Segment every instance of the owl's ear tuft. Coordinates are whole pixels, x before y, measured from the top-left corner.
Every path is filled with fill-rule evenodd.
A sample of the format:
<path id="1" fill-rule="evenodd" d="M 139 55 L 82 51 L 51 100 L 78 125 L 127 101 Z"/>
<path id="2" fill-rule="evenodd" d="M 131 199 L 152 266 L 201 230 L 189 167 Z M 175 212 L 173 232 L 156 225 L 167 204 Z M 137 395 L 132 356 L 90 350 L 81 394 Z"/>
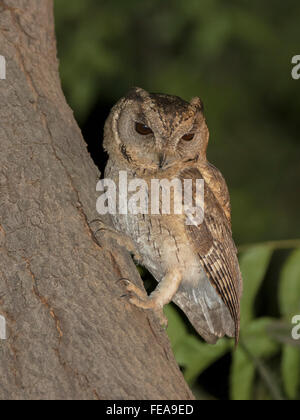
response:
<path id="1" fill-rule="evenodd" d="M 140 101 L 148 97 L 149 97 L 149 93 L 143 89 L 138 87 L 132 87 L 126 96 L 127 99 L 137 100 L 141 100 Z"/>
<path id="2" fill-rule="evenodd" d="M 204 110 L 204 105 L 201 99 L 199 98 L 201 97 L 194 97 L 191 101 L 190 103 L 192 107 L 193 107 L 198 111 L 199 111 L 203 112 Z"/>

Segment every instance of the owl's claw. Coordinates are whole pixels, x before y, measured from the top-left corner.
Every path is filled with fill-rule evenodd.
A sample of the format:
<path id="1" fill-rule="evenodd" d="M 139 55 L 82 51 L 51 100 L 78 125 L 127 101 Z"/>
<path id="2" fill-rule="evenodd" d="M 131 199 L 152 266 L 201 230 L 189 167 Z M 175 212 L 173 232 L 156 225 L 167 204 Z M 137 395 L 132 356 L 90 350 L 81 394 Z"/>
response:
<path id="1" fill-rule="evenodd" d="M 149 309 L 153 310 L 158 319 L 160 324 L 163 328 L 167 328 L 168 324 L 168 320 L 164 314 L 163 310 L 158 304 L 156 300 L 148 296 L 146 292 L 140 289 L 127 279 L 124 278 L 117 281 L 117 283 L 121 283 L 126 289 L 127 293 L 121 296 L 121 298 L 128 298 L 128 301 L 133 305 L 139 308 L 145 309 Z"/>
<path id="2" fill-rule="evenodd" d="M 131 282 L 126 278 L 120 278 L 122 279 L 118 279 L 116 282 L 116 284 L 126 285 Z"/>
<path id="3" fill-rule="evenodd" d="M 147 293 L 136 286 L 126 278 L 122 278 L 117 281 L 117 283 L 121 284 L 125 289 L 128 292 L 127 295 L 129 297 L 136 295 L 140 300 L 144 301 L 148 299 L 148 297 Z"/>

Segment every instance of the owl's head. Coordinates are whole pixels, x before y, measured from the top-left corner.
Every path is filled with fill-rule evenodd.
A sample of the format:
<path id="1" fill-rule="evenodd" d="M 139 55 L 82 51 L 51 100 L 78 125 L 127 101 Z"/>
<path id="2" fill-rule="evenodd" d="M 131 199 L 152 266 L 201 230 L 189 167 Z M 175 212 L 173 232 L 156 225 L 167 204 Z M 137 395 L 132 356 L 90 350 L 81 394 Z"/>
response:
<path id="1" fill-rule="evenodd" d="M 200 99 L 196 97 L 189 103 L 178 97 L 164 94 L 151 94 L 140 88 L 134 88 L 114 106 L 105 124 L 104 141 L 104 147 L 111 157 L 117 158 L 118 162 L 123 160 L 124 167 L 136 169 L 140 168 L 153 171 L 162 171 L 180 163 L 191 162 L 206 158 L 206 152 L 209 136 L 208 130 L 203 113 L 203 105 Z"/>

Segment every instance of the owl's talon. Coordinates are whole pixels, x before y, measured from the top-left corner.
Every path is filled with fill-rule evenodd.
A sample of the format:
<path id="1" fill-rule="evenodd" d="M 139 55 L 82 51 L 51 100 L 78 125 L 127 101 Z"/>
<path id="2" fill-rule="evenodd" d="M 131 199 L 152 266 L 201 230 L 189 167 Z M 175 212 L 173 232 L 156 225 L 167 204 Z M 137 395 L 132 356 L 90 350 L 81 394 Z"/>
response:
<path id="1" fill-rule="evenodd" d="M 131 295 L 133 299 L 136 298 L 137 300 L 144 301 L 148 299 L 148 297 L 147 293 L 136 286 L 126 278 L 125 278 L 118 280 L 117 283 L 122 284 L 127 292 L 128 292 L 127 295 L 131 294 Z M 138 306 L 140 305 L 135 305 Z"/>
<path id="2" fill-rule="evenodd" d="M 126 278 L 120 278 L 122 279 L 118 279 L 116 282 L 116 284 L 122 284 L 120 285 L 124 284 L 122 285 L 126 286 L 131 282 Z"/>

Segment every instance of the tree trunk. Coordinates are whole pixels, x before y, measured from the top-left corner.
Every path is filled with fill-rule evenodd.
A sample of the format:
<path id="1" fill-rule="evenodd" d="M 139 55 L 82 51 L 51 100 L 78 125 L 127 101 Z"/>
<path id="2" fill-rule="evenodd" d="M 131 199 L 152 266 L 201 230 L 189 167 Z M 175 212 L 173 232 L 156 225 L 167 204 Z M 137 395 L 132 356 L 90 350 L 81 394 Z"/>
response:
<path id="1" fill-rule="evenodd" d="M 124 276 L 142 284 L 137 271 L 128 253 L 114 242 L 103 239 L 97 242 L 89 222 L 97 217 L 95 189 L 99 174 L 90 157 L 78 127 L 61 91 L 56 54 L 52 0 L 0 0 L 0 53 L 7 60 L 6 80 L 0 80 L 0 314 L 6 321 L 7 340 L 0 339 L 0 399 L 193 399 L 174 358 L 166 334 L 160 328 L 152 314 L 133 307 L 120 297 L 122 291 L 116 281 Z M 101 131 L 99 126 L 99 148 Z"/>

